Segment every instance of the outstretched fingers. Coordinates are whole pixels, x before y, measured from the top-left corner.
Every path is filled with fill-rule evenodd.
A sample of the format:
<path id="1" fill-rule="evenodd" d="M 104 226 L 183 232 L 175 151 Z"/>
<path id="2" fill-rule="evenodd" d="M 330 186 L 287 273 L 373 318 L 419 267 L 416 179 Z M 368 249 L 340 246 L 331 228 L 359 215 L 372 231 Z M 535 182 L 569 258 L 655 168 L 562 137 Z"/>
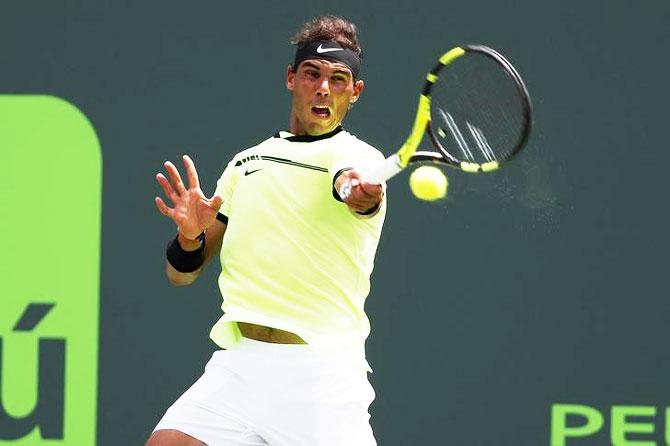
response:
<path id="1" fill-rule="evenodd" d="M 187 155 L 183 155 L 183 161 L 186 171 L 189 184 L 189 188 L 200 188 L 199 179 L 194 163 L 191 158 Z"/>
<path id="2" fill-rule="evenodd" d="M 159 197 L 155 197 L 155 202 L 158 209 L 162 214 L 170 218 L 179 226 L 183 225 L 186 219 L 183 213 L 178 212 L 173 208 L 168 207 L 163 200 Z"/>
<path id="3" fill-rule="evenodd" d="M 165 168 L 167 171 L 170 178 L 172 184 L 175 190 L 178 195 L 182 195 L 186 190 L 180 175 L 176 167 L 169 160 L 164 163 Z"/>
<path id="4" fill-rule="evenodd" d="M 174 218 L 174 209 L 169 208 L 165 203 L 160 197 L 155 197 L 155 202 L 158 209 L 162 214 L 170 218 Z"/>
<path id="5" fill-rule="evenodd" d="M 175 204 L 178 198 L 178 194 L 175 191 L 170 183 L 167 179 L 161 172 L 156 175 L 156 179 L 162 188 L 168 198 Z"/>
<path id="6" fill-rule="evenodd" d="M 172 208 L 168 207 L 162 197 L 155 197 L 155 203 L 159 211 L 164 215 L 172 219 L 179 226 L 185 226 L 201 225 L 203 216 L 208 217 L 211 211 L 203 213 L 202 204 L 217 211 L 221 205 L 222 201 L 220 197 L 209 200 L 204 197 L 200 188 L 198 175 L 192 159 L 187 155 L 183 155 L 183 162 L 185 167 L 188 184 L 187 190 L 178 170 L 172 162 L 166 161 L 164 165 L 167 175 L 159 173 L 155 176 L 165 195 L 173 204 Z"/>

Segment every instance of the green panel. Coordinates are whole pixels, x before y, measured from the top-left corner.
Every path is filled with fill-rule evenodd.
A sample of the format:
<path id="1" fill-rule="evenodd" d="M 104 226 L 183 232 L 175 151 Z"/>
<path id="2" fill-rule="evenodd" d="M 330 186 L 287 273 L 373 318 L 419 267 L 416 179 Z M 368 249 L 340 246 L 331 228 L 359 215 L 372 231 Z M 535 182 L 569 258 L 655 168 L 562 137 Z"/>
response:
<path id="1" fill-rule="evenodd" d="M 23 445 L 95 445 L 96 431 L 101 194 L 102 161 L 99 143 L 91 123 L 75 106 L 59 98 L 47 96 L 0 95 L 0 150 L 3 167 L 0 177 L 0 201 L 2 208 L 0 238 L 3 254 L 0 259 L 0 334 L 2 357 L 0 400 L 1 405 L 0 420 L 0 444 Z M 62 419 L 62 433 L 54 439 L 42 439 L 42 428 L 33 428 L 18 439 L 8 440 L 8 432 L 17 432 L 18 420 L 30 418 L 40 406 L 39 400 L 55 402 L 64 385 L 64 403 L 50 406 L 44 416 L 53 434 Z M 38 370 L 44 366 L 49 385 L 38 399 Z M 64 379 L 59 377 L 59 358 L 64 358 Z M 51 308 L 45 305 L 32 307 L 21 319 L 29 304 L 54 304 Z M 58 345 L 64 346 L 64 354 L 58 352 Z M 48 347 L 56 348 L 48 357 Z M 41 354 L 43 364 L 37 365 Z"/>

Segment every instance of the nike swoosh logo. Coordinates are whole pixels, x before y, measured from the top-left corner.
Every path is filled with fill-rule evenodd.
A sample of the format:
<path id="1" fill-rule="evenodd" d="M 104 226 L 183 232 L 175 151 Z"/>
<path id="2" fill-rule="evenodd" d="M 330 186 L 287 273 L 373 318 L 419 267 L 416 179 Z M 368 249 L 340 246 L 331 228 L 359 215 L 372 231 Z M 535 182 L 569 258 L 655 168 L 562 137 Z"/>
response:
<path id="1" fill-rule="evenodd" d="M 245 171 L 244 175 L 247 176 L 254 173 L 259 171 L 263 169 L 257 169 L 255 170 L 251 170 L 251 171 L 249 170 Z"/>
<path id="2" fill-rule="evenodd" d="M 343 51 L 343 49 L 341 48 L 323 48 L 321 43 L 318 48 L 317 46 L 316 52 L 320 54 L 325 53 L 336 51 Z"/>

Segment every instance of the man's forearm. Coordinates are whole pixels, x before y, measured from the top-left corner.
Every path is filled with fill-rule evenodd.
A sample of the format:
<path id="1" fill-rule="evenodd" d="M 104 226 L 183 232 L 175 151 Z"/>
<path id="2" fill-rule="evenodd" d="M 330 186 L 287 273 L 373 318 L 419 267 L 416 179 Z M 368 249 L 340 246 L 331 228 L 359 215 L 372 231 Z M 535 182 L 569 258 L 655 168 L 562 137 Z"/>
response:
<path id="1" fill-rule="evenodd" d="M 187 253 L 196 251 L 204 245 L 203 261 L 194 271 L 180 271 L 168 261 L 166 261 L 166 274 L 170 283 L 176 286 L 182 286 L 191 284 L 196 280 L 210 261 L 220 250 L 223 237 L 226 228 L 225 224 L 217 220 L 213 225 L 208 228 L 202 240 L 191 240 L 184 238 L 180 233 L 177 237 L 177 241 L 181 249 Z"/>
<path id="2" fill-rule="evenodd" d="M 166 263 L 166 274 L 169 281 L 172 285 L 179 286 L 183 286 L 192 284 L 198 277 L 202 271 L 202 267 L 195 271 L 188 273 L 181 272 L 176 270 L 167 260 Z"/>
<path id="3" fill-rule="evenodd" d="M 167 258 L 166 265 L 166 274 L 171 284 L 178 286 L 189 285 L 195 281 L 201 272 L 204 262 L 205 237 L 204 232 L 197 240 L 189 239 L 178 233 L 177 237 L 172 241 L 167 250 L 166 254 Z"/>

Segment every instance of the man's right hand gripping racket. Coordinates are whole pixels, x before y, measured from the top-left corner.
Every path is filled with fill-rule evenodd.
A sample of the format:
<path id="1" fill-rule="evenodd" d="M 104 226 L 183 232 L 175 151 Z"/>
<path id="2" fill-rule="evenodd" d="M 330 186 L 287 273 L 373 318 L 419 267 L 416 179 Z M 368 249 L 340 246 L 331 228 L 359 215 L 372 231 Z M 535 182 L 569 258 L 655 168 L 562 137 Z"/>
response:
<path id="1" fill-rule="evenodd" d="M 481 45 L 469 45 L 454 48 L 445 53 L 427 76 L 419 102 L 416 118 L 410 135 L 401 148 L 372 171 L 365 174 L 361 181 L 379 185 L 413 163 L 439 163 L 458 168 L 466 172 L 492 172 L 516 156 L 524 147 L 529 137 L 532 123 L 532 107 L 528 91 L 521 77 L 511 63 L 495 50 Z M 428 134 L 436 152 L 416 151 L 424 135 Z M 345 182 L 338 192 L 344 200 L 350 195 L 351 185 Z"/>

